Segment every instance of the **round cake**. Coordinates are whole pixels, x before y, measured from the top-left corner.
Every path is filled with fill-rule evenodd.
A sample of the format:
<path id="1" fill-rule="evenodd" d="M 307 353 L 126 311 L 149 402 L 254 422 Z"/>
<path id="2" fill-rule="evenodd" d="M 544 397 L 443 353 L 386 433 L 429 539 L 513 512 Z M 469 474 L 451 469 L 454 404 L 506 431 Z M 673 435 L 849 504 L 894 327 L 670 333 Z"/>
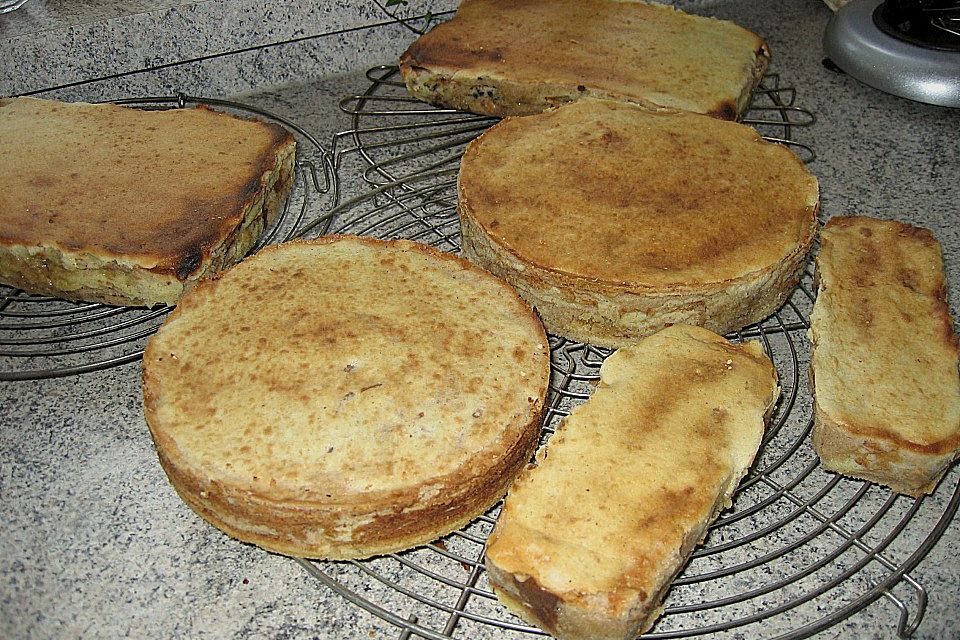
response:
<path id="1" fill-rule="evenodd" d="M 526 303 L 504 282 L 465 260 L 418 243 L 346 236 L 332 236 L 268 247 L 208 283 L 201 283 L 185 296 L 147 346 L 143 363 L 145 415 L 163 468 L 182 499 L 202 517 L 231 536 L 286 555 L 331 559 L 357 558 L 396 551 L 426 543 L 463 526 L 497 501 L 536 448 L 549 378 L 549 346 L 541 323 Z"/>
<path id="2" fill-rule="evenodd" d="M 685 112 L 648 110 L 630 103 L 585 99 L 536 115 L 503 119 L 469 144 L 462 160 L 458 188 L 463 255 L 507 280 L 535 307 L 548 331 L 575 340 L 610 347 L 624 346 L 674 323 L 696 324 L 722 334 L 762 320 L 782 304 L 799 279 L 816 234 L 819 193 L 816 179 L 788 147 L 766 142 L 749 126 Z"/>

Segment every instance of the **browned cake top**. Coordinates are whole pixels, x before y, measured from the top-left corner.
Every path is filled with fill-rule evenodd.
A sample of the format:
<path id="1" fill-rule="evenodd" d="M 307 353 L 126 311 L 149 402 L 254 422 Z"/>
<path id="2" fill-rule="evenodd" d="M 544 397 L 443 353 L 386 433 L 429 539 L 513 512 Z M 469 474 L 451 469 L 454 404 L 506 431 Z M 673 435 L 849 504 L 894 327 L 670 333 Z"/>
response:
<path id="1" fill-rule="evenodd" d="M 766 48 L 762 39 L 732 22 L 690 15 L 662 5 L 631 1 L 591 0 L 463 0 L 454 19 L 439 25 L 416 41 L 405 54 L 406 64 L 494 78 L 505 77 L 517 82 L 535 84 L 588 85 L 590 89 L 675 108 L 718 115 L 731 120 L 736 114 L 738 97 L 753 81 L 757 55 Z"/>
<path id="2" fill-rule="evenodd" d="M 750 464 L 762 438 L 766 413 L 779 395 L 775 368 L 757 342 L 735 345 L 702 328 L 674 325 L 610 356 L 600 369 L 601 383 L 590 399 L 572 412 L 549 442 L 536 468 L 523 472 L 511 488 L 486 551 L 499 570 L 530 579 L 558 599 L 567 602 L 589 601 L 610 615 L 623 615 L 639 592 L 646 601 L 678 565 L 687 534 L 710 517 L 718 499 Z"/>
<path id="3" fill-rule="evenodd" d="M 960 380 L 957 338 L 947 303 L 940 246 L 931 231 L 898 222 L 862 217 L 834 217 L 824 226 L 817 263 L 818 297 L 811 319 L 816 348 L 812 357 L 816 373 L 816 400 L 820 410 L 850 431 L 929 453 L 942 454 L 960 445 Z"/>
<path id="4" fill-rule="evenodd" d="M 89 253 L 103 260 L 115 259 L 160 272 L 171 272 L 183 279 L 199 266 L 201 260 L 237 225 L 245 209 L 261 186 L 261 178 L 275 167 L 280 148 L 293 143 L 292 135 L 279 126 L 236 118 L 204 108 L 149 111 L 117 106 L 18 98 L 0 101 L 0 244 L 49 247 L 74 254 Z"/>
<path id="5" fill-rule="evenodd" d="M 145 412 L 159 449 L 179 468 L 271 500 L 350 504 L 350 500 L 384 499 L 398 492 L 423 490 L 431 501 L 446 483 L 475 482 L 496 484 L 500 479 L 483 475 L 537 428 L 549 373 L 549 349 L 543 329 L 532 310 L 504 283 L 462 259 L 417 243 L 345 236 L 271 246 L 188 294 L 149 344 L 144 360 Z"/>
<path id="6" fill-rule="evenodd" d="M 788 256 L 809 247 L 815 233 L 819 197 L 817 180 L 788 148 L 765 142 L 751 127 L 689 113 L 651 111 L 632 105 L 609 101 L 583 100 L 537 115 L 505 119 L 474 140 L 465 152 L 459 178 L 460 206 L 497 244 L 529 263 L 565 274 L 613 284 L 656 288 L 719 283 L 769 269 Z"/>

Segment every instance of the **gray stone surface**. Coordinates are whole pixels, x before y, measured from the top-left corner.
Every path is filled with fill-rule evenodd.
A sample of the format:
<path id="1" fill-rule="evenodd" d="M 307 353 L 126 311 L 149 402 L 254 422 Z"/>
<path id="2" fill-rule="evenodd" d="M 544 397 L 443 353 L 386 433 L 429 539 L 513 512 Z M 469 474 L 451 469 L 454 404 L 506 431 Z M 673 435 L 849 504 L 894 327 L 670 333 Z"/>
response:
<path id="1" fill-rule="evenodd" d="M 410 17 L 422 14 L 413 7 L 385 10 L 385 3 L 368 0 L 329 0 L 307 3 L 285 0 L 267 3 L 244 0 L 167 1 L 158 3 L 124 0 L 105 3 L 34 0 L 16 12 L 0 18 L 0 95 L 17 95 L 98 79 L 139 74 L 186 62 L 214 61 L 210 73 L 262 85 L 287 81 L 292 76 L 284 75 L 288 66 L 302 79 L 315 78 L 349 69 L 357 60 L 357 52 L 368 53 L 395 49 L 394 36 L 386 31 L 367 32 L 363 40 L 348 42 L 349 52 L 327 49 L 328 35 L 392 21 L 391 14 Z M 215 64 L 223 56 L 247 50 L 268 60 L 247 56 L 225 63 Z M 437 14 L 456 5 L 449 0 L 430 2 Z M 225 79 L 214 78 L 215 87 Z M 277 76 L 262 73 L 277 70 Z"/>
<path id="2" fill-rule="evenodd" d="M 0 383 L 0 638 L 346 638 L 399 637 L 399 629 L 341 598 L 290 560 L 231 540 L 202 521 L 181 502 L 160 470 L 143 418 L 137 362 L 104 371 L 44 381 Z M 693 10 L 735 20 L 768 38 L 782 82 L 796 87 L 797 103 L 817 114 L 817 123 L 793 135 L 816 150 L 817 158 L 809 167 L 821 179 L 823 218 L 847 213 L 904 219 L 933 229 L 944 245 L 951 305 L 956 314 L 960 291 L 960 112 L 914 103 L 879 92 L 823 67 L 819 40 L 831 12 L 816 0 L 720 0 L 687 3 Z M 184 93 L 214 97 L 230 96 L 287 117 L 326 144 L 351 122 L 337 107 L 340 96 L 367 89 L 366 66 L 394 61 L 413 34 L 399 26 L 383 26 L 223 56 L 44 93 L 67 99 L 97 99 Z M 244 49 L 251 30 L 227 28 L 231 35 L 221 43 L 216 10 L 249 17 L 258 8 L 239 2 L 168 2 L 159 7 L 128 3 L 75 5 L 77 14 L 64 15 L 67 3 L 34 1 L 33 27 L 14 30 L 14 22 L 0 17 L 0 61 L 10 61 L 12 41 L 43 32 L 62 44 L 78 28 L 101 34 L 104 57 L 95 52 L 90 65 L 106 64 L 111 51 L 129 50 L 163 12 L 194 16 L 205 37 L 190 41 L 191 50 L 162 60 L 205 58 L 209 52 Z M 960 581 L 960 522 L 954 521 L 911 575 L 929 594 L 928 610 L 914 638 L 944 640 L 958 637 L 957 586 Z M 771 565 L 717 583 L 682 585 L 673 594 L 716 598 L 804 568 L 842 540 L 829 529 L 808 546 Z M 960 468 L 955 467 L 934 494 L 923 501 L 903 532 L 883 553 L 896 564 L 908 560 L 935 526 L 960 484 Z M 896 637 L 897 611 L 891 599 L 883 598 L 816 636 L 862 640 Z M 890 507 L 888 516 L 858 539 L 865 545 L 882 544 L 885 523 L 900 517 L 914 503 L 903 498 L 887 504 L 888 492 L 870 487 L 837 526 L 856 531 L 879 509 Z M 403 616 L 419 608 L 345 564 L 324 568 L 370 599 L 396 609 Z M 295 3 L 273 3 L 285 17 L 280 33 L 257 32 L 260 42 L 289 40 L 298 21 L 317 33 L 325 17 Z M 886 573 L 873 564 L 827 593 L 823 608 L 855 599 Z M 777 637 L 812 613 L 802 607 L 772 617 L 758 627 L 715 637 Z M 32 79 L 0 79 L 21 84 L 10 93 L 65 83 L 77 70 L 61 56 Z M 768 544 L 787 544 L 823 524 L 805 515 L 744 550 L 760 556 Z M 784 432 L 799 428 L 811 409 L 805 381 L 806 351 L 799 345 L 800 394 Z M 464 621 L 457 638 L 523 638 Z M 414 558 L 455 579 L 465 579 L 460 566 L 435 559 L 437 554 L 413 553 Z M 711 544 L 747 534 L 763 522 L 743 521 L 719 528 Z M 356 190 L 361 163 L 350 153 L 340 166 L 348 194 Z M 785 481 L 794 467 L 814 460 L 806 445 L 770 477 Z M 820 473 L 795 489 L 798 496 L 811 496 L 829 475 Z M 474 611 L 503 618 L 499 604 L 474 597 Z M 916 598 L 903 582 L 892 590 L 916 616 Z M 376 13 L 341 3 L 352 20 L 380 20 Z M 410 579 L 394 562 L 374 564 L 383 575 Z M 770 487 L 748 487 L 737 500 L 763 499 Z M 859 483 L 843 483 L 831 500 L 844 500 L 858 489 Z M 466 554 L 476 550 L 455 538 L 447 546 Z M 719 558 L 698 558 L 696 567 L 711 567 Z M 450 597 L 444 588 L 429 586 L 432 597 Z M 759 599 L 766 608 L 780 605 L 773 596 Z M 145 30 L 113 30 L 116 21 Z M 777 457 L 766 451 L 759 463 L 772 465 Z M 804 579 L 804 587 L 816 588 L 818 575 Z M 853 564 L 858 555 L 842 555 L 841 564 Z M 425 624 L 443 616 L 421 612 Z M 774 345 L 779 360 L 787 357 L 783 345 Z M 771 511 L 789 513 L 788 504 Z M 349 137 L 337 148 L 350 148 Z"/>

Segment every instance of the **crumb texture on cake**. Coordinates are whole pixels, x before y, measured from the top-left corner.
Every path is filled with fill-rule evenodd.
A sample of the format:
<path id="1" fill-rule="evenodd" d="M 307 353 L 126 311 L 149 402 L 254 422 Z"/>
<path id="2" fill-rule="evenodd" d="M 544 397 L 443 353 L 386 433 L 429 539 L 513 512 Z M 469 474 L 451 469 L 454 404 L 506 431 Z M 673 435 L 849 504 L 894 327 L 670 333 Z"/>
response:
<path id="1" fill-rule="evenodd" d="M 512 611 L 561 640 L 614 638 L 628 640 L 648 629 L 658 615 L 665 591 L 721 509 L 730 505 L 731 496 L 756 455 L 768 417 L 780 392 L 775 369 L 757 342 L 733 344 L 702 328 L 676 324 L 608 357 L 601 367 L 599 386 L 585 404 L 574 409 L 539 453 L 536 465 L 523 472 L 511 487 L 487 547 L 486 564 L 495 592 Z"/>
<path id="2" fill-rule="evenodd" d="M 527 305 L 504 283 L 464 260 L 414 242 L 335 236 L 268 247 L 214 280 L 202 283 L 184 298 L 147 347 L 143 365 L 145 413 L 164 469 L 182 498 L 210 522 L 236 537 L 284 554 L 335 559 L 371 556 L 426 543 L 467 523 L 498 500 L 536 447 L 549 374 L 549 347 L 542 325 Z"/>
<path id="3" fill-rule="evenodd" d="M 899 222 L 860 216 L 833 217 L 824 227 L 816 265 L 817 295 L 811 318 L 810 338 L 813 344 L 811 383 L 815 398 L 814 446 L 826 468 L 843 474 L 880 483 L 914 497 L 930 492 L 960 451 L 960 373 L 958 369 L 958 342 L 947 301 L 940 243 L 929 230 Z"/>
<path id="4" fill-rule="evenodd" d="M 174 304 L 189 284 L 243 258 L 280 211 L 293 182 L 295 139 L 281 126 L 242 118 L 203 107 L 162 110 L 144 110 L 108 104 L 69 103 L 31 98 L 0 100 L 0 281 L 29 291 L 74 299 L 133 305 Z"/>
<path id="5" fill-rule="evenodd" d="M 410 93 L 426 102 L 491 115 L 527 115 L 584 97 L 608 98 L 707 114 L 724 119 L 736 119 L 746 109 L 752 91 L 762 75 L 771 54 L 761 37 L 731 22 L 685 13 L 667 5 L 634 1 L 604 0 L 463 0 L 453 19 L 440 24 L 416 40 L 400 58 L 400 68 Z"/>
<path id="6" fill-rule="evenodd" d="M 819 191 L 817 180 L 789 148 L 764 141 L 751 127 L 684 112 L 653 112 L 634 105 L 603 100 L 582 100 L 541 114 L 504 119 L 470 143 L 462 159 L 458 187 L 464 254 L 509 281 L 535 306 L 550 331 L 578 340 L 619 347 L 672 323 L 697 324 L 722 334 L 764 318 L 782 303 L 799 278 L 816 234 Z"/>

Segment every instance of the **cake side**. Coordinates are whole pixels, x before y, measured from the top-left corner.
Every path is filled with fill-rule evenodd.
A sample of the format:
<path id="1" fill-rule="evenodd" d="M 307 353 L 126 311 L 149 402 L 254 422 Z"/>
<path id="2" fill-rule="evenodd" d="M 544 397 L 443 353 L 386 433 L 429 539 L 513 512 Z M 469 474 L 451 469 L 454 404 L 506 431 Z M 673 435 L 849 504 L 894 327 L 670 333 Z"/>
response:
<path id="1" fill-rule="evenodd" d="M 689 324 L 703 327 L 720 334 L 726 334 L 762 320 L 780 308 L 798 283 L 807 262 L 809 244 L 801 243 L 779 263 L 765 270 L 746 274 L 736 279 L 696 286 L 664 288 L 606 284 L 546 269 L 525 261 L 506 250 L 474 223 L 468 215 L 461 214 L 461 243 L 463 255 L 511 284 L 536 310 L 548 331 L 584 343 L 613 348 L 632 344 L 655 332 L 674 324 Z"/>

